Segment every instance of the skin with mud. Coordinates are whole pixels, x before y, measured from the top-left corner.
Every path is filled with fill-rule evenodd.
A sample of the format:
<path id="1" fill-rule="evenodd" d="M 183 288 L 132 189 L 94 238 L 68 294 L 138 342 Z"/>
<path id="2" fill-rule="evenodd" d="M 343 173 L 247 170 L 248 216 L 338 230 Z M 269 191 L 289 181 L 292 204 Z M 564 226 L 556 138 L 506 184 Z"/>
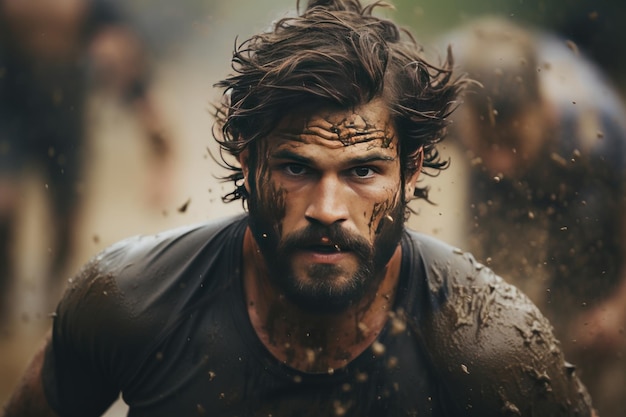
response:
<path id="1" fill-rule="evenodd" d="M 397 244 L 402 230 L 405 198 L 413 192 L 411 186 L 403 187 L 395 133 L 382 101 L 374 101 L 351 111 L 319 111 L 313 114 L 301 112 L 282 121 L 266 141 L 255 163 L 257 175 L 250 181 L 250 155 L 247 151 L 240 157 L 251 195 L 252 227 L 246 236 L 244 249 L 246 297 L 252 322 L 262 341 L 275 356 L 294 368 L 310 372 L 323 372 L 344 366 L 371 345 L 386 322 L 398 279 L 401 250 Z"/>

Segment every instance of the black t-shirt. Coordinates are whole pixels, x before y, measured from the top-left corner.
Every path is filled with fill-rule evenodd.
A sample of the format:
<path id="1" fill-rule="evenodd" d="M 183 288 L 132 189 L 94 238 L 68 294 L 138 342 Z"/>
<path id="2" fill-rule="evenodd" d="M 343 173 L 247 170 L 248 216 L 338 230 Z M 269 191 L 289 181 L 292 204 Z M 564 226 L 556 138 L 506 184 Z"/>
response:
<path id="1" fill-rule="evenodd" d="M 247 218 L 243 216 L 175 230 L 154 236 L 133 238 L 119 243 L 101 253 L 83 268 L 60 302 L 54 321 L 52 343 L 47 348 L 43 371 L 44 388 L 51 406 L 62 416 L 99 416 L 121 393 L 129 406 L 129 416 L 409 416 L 506 416 L 511 415 L 590 416 L 589 399 L 570 366 L 564 360 L 550 326 L 528 299 L 465 253 L 422 235 L 407 230 L 402 239 L 401 277 L 394 309 L 374 348 L 368 348 L 344 368 L 315 375 L 290 368 L 273 357 L 258 338 L 249 321 L 242 288 L 242 244 Z"/>

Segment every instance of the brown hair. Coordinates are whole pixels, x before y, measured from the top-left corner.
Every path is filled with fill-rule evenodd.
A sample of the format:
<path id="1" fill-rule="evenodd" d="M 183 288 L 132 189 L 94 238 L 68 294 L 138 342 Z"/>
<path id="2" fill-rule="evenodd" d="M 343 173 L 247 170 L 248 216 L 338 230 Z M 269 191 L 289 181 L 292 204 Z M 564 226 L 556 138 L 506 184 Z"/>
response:
<path id="1" fill-rule="evenodd" d="M 220 146 L 222 160 L 232 173 L 224 179 L 234 181 L 236 190 L 224 196 L 225 202 L 247 197 L 241 168 L 225 160 L 224 153 L 236 157 L 246 148 L 269 134 L 284 115 L 305 105 L 330 105 L 348 109 L 363 104 L 381 96 L 387 104 L 399 138 L 403 175 L 405 179 L 419 169 L 420 150 L 424 152 L 422 173 L 427 168 L 434 170 L 433 176 L 448 165 L 448 161 L 442 161 L 435 145 L 443 139 L 450 114 L 464 79 L 452 79 L 452 59 L 450 50 L 442 67 L 429 64 L 422 57 L 422 50 L 408 31 L 400 28 L 393 22 L 373 16 L 372 11 L 377 7 L 390 7 L 379 1 L 364 7 L 358 0 L 309 0 L 306 8 L 300 16 L 283 18 L 275 23 L 271 31 L 253 36 L 235 48 L 231 66 L 236 73 L 214 85 L 224 89 L 224 99 L 217 108 L 214 135 Z M 416 188 L 415 197 L 427 199 L 427 188 Z"/>

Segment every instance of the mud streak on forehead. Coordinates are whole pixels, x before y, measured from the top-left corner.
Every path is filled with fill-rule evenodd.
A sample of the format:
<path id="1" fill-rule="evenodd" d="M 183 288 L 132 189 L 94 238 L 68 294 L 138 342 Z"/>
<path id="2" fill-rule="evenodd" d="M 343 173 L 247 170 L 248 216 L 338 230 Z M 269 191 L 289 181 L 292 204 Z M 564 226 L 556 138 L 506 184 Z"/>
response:
<path id="1" fill-rule="evenodd" d="M 308 142 L 320 140 L 334 142 L 331 147 L 336 148 L 348 146 L 367 142 L 380 141 L 380 146 L 388 149 L 391 145 L 395 136 L 392 127 L 387 123 L 370 123 L 363 117 L 357 114 L 353 114 L 337 122 L 333 122 L 329 117 L 316 117 L 307 121 L 301 132 L 291 129 L 281 129 L 277 131 L 278 136 L 287 139 L 302 142 Z"/>

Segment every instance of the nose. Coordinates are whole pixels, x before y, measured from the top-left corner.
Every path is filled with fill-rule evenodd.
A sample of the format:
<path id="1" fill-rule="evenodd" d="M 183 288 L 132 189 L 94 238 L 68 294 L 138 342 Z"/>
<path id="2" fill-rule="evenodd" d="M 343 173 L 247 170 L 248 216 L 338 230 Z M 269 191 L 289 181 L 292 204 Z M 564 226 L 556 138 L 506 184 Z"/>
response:
<path id="1" fill-rule="evenodd" d="M 335 223 L 340 223 L 348 219 L 348 201 L 349 197 L 343 190 L 344 186 L 337 176 L 322 176 L 309 197 L 309 202 L 305 212 L 305 216 L 308 221 L 329 226 Z"/>

